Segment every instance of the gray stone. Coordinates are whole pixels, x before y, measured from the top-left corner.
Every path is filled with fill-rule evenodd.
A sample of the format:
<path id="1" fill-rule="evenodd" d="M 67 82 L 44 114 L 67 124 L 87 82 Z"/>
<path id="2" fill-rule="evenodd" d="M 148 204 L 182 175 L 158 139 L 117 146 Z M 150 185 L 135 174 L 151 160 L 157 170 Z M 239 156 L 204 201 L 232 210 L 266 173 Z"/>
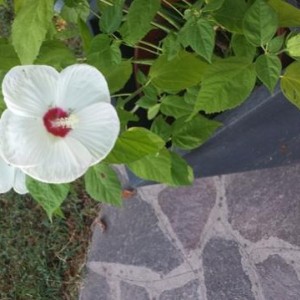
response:
<path id="1" fill-rule="evenodd" d="M 120 286 L 121 290 L 121 299 L 124 300 L 150 300 L 149 294 L 148 293 L 145 288 L 130 284 L 129 284 L 125 282 L 121 282 Z"/>
<path id="2" fill-rule="evenodd" d="M 159 300 L 201 300 L 201 298 L 198 292 L 199 285 L 199 281 L 198 280 L 194 280 L 189 282 L 181 287 L 171 290 L 164 291 L 161 295 L 160 294 Z"/>
<path id="3" fill-rule="evenodd" d="M 284 259 L 278 255 L 273 255 L 268 257 L 268 259 L 263 262 L 256 265 L 256 267 L 260 277 L 260 280 L 266 300 L 300 300 L 300 283 L 296 273 L 292 266 L 286 263 Z"/>
<path id="4" fill-rule="evenodd" d="M 193 186 L 180 188 L 167 188 L 159 194 L 159 203 L 163 211 L 167 216 L 172 227 L 185 248 L 189 250 L 195 249 L 199 243 L 201 235 L 208 218 L 210 212 L 215 203 L 216 195 L 216 189 L 212 178 L 207 179 L 200 179 L 196 180 Z"/>
<path id="5" fill-rule="evenodd" d="M 241 262 L 241 257 L 238 246 L 236 242 L 219 238 L 214 238 L 209 241 L 205 247 L 203 253 L 203 262 L 205 281 L 207 292 L 207 299 L 211 300 L 255 300 L 251 290 L 251 283 L 244 271 Z"/>
<path id="6" fill-rule="evenodd" d="M 96 227 L 93 237 L 92 245 L 89 257 L 89 261 L 98 261 L 112 263 L 119 263 L 127 265 L 140 266 L 147 267 L 157 272 L 165 274 L 177 267 L 184 261 L 177 250 L 163 233 L 158 225 L 158 221 L 153 208 L 147 203 L 137 197 L 124 201 L 123 208 L 118 208 L 106 206 L 104 209 L 104 213 L 103 217 L 107 225 L 107 229 L 104 233 Z"/>
<path id="7" fill-rule="evenodd" d="M 110 293 L 110 289 L 105 277 L 102 276 L 89 270 L 85 278 L 82 289 L 80 292 L 80 300 L 111 300 L 109 295 Z"/>
<path id="8" fill-rule="evenodd" d="M 300 165 L 284 167 L 274 169 L 262 170 L 226 176 L 227 180 L 226 192 L 229 210 L 229 219 L 234 229 L 236 229 L 246 238 L 254 242 L 270 236 L 274 236 L 296 245 L 300 246 L 300 203 L 299 199 L 300 191 Z"/>

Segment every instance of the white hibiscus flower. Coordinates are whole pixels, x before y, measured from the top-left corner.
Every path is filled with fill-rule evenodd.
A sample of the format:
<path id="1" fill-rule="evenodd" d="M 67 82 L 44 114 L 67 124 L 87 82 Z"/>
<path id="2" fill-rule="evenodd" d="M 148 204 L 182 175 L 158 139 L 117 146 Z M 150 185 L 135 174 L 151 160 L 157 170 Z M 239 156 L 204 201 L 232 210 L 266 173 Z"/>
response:
<path id="1" fill-rule="evenodd" d="M 28 193 L 25 182 L 25 175 L 21 170 L 14 167 L 8 165 L 0 156 L 0 193 L 5 193 L 12 189 L 13 188 L 17 193 L 22 194 Z"/>
<path id="2" fill-rule="evenodd" d="M 82 64 L 68 67 L 60 73 L 50 66 L 32 65 L 15 67 L 8 72 L 4 78 L 2 88 L 5 102 L 8 108 L 2 115 L 2 125 L 0 129 L 0 139 L 2 143 L 2 149 L 3 157 L 7 163 L 20 168 L 28 175 L 42 182 L 55 183 L 61 183 L 70 182 L 83 175 L 90 166 L 104 159 L 112 149 L 118 136 L 120 125 L 116 111 L 110 103 L 110 96 L 106 80 L 96 68 Z"/>

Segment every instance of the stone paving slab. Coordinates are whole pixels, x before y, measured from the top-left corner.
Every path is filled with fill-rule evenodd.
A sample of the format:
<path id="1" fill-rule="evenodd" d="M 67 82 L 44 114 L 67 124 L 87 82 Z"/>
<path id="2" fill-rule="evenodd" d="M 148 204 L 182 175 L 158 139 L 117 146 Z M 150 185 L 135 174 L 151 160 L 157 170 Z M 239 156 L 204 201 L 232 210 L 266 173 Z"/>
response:
<path id="1" fill-rule="evenodd" d="M 125 200 L 122 209 L 104 206 L 101 217 L 108 227 L 104 232 L 101 226 L 95 226 L 87 264 L 87 272 L 81 292 L 80 300 L 300 300 L 300 165 L 200 179 L 196 180 L 193 186 L 180 188 L 169 188 L 163 185 L 154 185 L 140 188 L 134 197 Z"/>

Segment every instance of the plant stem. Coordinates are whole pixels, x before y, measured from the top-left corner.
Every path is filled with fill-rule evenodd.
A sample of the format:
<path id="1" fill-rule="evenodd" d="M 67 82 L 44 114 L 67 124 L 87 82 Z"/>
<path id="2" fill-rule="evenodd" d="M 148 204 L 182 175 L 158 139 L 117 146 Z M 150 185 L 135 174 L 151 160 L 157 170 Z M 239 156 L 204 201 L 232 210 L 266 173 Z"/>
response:
<path id="1" fill-rule="evenodd" d="M 139 40 L 139 43 L 147 46 L 152 47 L 152 48 L 162 52 L 163 51 L 162 48 L 159 47 L 151 43 L 141 40 L 140 42 Z"/>
<path id="2" fill-rule="evenodd" d="M 111 98 L 122 97 L 126 96 L 127 97 L 131 95 L 130 93 L 119 93 L 121 94 L 117 94 L 111 95 Z"/>
<path id="3" fill-rule="evenodd" d="M 151 25 L 155 26 L 155 27 L 160 29 L 166 32 L 166 33 L 170 33 L 171 30 L 168 28 L 160 24 L 153 21 L 152 20 Z"/>
<path id="4" fill-rule="evenodd" d="M 154 51 L 151 50 L 151 49 L 141 46 L 136 45 L 132 47 L 146 51 L 155 55 L 158 55 L 158 53 Z"/>
<path id="5" fill-rule="evenodd" d="M 184 18 L 184 16 L 173 4 L 166 0 L 161 0 L 164 2 L 169 6 L 183 18 Z"/>
<path id="6" fill-rule="evenodd" d="M 139 106 L 137 105 L 135 105 L 132 110 L 129 111 L 132 113 L 134 113 L 138 110 Z"/>
<path id="7" fill-rule="evenodd" d="M 152 60 L 132 60 L 131 62 L 134 64 L 146 65 L 150 66 L 154 63 L 153 62 Z"/>
<path id="8" fill-rule="evenodd" d="M 151 81 L 151 79 L 149 79 L 146 83 L 135 91 L 129 96 L 125 99 L 123 103 L 124 105 L 133 99 L 143 91 L 143 89 L 149 85 Z"/>
<path id="9" fill-rule="evenodd" d="M 113 6 L 114 4 L 110 2 L 103 0 L 101 0 L 99 1 L 110 6 Z"/>
<path id="10" fill-rule="evenodd" d="M 190 7 L 192 6 L 192 4 L 185 0 L 183 0 L 181 1 Z"/>
<path id="11" fill-rule="evenodd" d="M 180 28 L 178 24 L 176 24 L 176 22 L 169 17 L 162 13 L 163 12 L 158 11 L 157 14 L 163 18 L 170 24 L 174 26 L 178 31 Z"/>

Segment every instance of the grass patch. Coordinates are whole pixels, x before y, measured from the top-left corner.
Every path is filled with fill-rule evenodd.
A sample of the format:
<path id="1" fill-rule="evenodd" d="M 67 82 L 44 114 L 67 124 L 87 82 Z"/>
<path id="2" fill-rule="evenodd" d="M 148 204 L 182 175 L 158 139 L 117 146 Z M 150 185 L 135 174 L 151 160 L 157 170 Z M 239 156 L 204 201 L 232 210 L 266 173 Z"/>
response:
<path id="1" fill-rule="evenodd" d="M 65 219 L 54 218 L 53 223 L 49 221 L 43 210 L 28 196 L 20 196 L 12 192 L 0 196 L 0 300 L 27 300 L 31 299 L 38 300 L 69 300 L 78 299 L 78 293 L 80 285 L 82 272 L 90 238 L 90 227 L 99 210 L 99 205 L 84 194 L 73 192 L 63 204 L 62 209 L 65 215 Z"/>

